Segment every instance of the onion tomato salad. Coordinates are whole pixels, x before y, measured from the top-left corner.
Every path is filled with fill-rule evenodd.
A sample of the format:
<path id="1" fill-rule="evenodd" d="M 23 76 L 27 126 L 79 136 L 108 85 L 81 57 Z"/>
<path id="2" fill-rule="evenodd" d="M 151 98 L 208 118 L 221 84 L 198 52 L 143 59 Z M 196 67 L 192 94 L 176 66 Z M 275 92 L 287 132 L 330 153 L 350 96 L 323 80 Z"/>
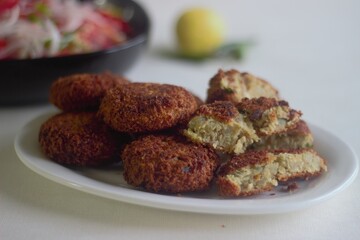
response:
<path id="1" fill-rule="evenodd" d="M 110 4 L 96 5 L 90 1 L 81 2 L 74 0 L 0 0 L 0 59 L 22 59 L 60 56 L 92 52 L 110 48 L 126 41 L 131 32 L 131 28 L 128 23 L 124 20 L 121 9 Z"/>

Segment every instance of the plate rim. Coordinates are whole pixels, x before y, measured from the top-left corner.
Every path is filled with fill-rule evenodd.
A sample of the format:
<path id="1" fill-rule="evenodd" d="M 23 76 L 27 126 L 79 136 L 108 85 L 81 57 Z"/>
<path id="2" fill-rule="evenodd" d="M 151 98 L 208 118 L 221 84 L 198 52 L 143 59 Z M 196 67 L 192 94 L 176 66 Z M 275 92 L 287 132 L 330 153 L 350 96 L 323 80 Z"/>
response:
<path id="1" fill-rule="evenodd" d="M 71 179 L 46 171 L 27 158 L 24 154 L 20 142 L 29 130 L 26 129 L 35 124 L 39 125 L 39 121 L 47 116 L 55 115 L 58 112 L 46 112 L 39 115 L 26 123 L 17 134 L 14 141 L 15 152 L 22 163 L 34 172 L 47 179 L 62 185 L 90 194 L 122 202 L 154 208 L 186 212 L 214 214 L 231 215 L 251 215 L 274 214 L 296 211 L 307 208 L 325 201 L 331 198 L 351 185 L 358 175 L 359 169 L 359 161 L 355 152 L 351 146 L 333 133 L 305 120 L 312 131 L 319 131 L 331 136 L 332 138 L 341 143 L 347 152 L 352 156 L 351 160 L 355 167 L 350 174 L 346 177 L 344 182 L 338 184 L 332 189 L 324 194 L 308 200 L 300 202 L 287 203 L 281 208 L 272 208 L 267 204 L 261 208 L 256 208 L 250 207 L 253 201 L 257 201 L 257 203 L 265 203 L 269 199 L 212 199 L 192 198 L 177 196 L 176 199 L 181 199 L 181 204 L 174 200 L 174 196 L 140 191 L 133 189 L 122 188 L 121 186 L 113 186 L 97 180 L 80 175 L 61 165 L 51 162 L 49 163 L 57 165 L 60 169 L 64 169 L 73 175 Z M 86 178 L 86 182 L 76 181 L 78 179 L 82 180 L 82 178 Z M 219 205 L 219 201 L 226 203 Z M 114 189 L 118 190 L 121 189 L 120 193 Z M 97 187 L 106 187 L 100 189 Z M 289 195 L 290 200 L 292 195 Z"/>

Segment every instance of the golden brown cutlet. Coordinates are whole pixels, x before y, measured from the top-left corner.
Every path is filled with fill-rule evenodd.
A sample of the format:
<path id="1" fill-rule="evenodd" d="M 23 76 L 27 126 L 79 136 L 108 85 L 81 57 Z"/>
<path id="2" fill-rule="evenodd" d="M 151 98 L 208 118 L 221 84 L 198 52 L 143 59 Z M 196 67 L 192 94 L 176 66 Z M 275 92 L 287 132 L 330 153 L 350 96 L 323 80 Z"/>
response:
<path id="1" fill-rule="evenodd" d="M 198 104 L 193 95 L 183 88 L 178 86 L 168 84 L 148 83 L 131 83 L 125 85 L 113 88 L 107 92 L 100 105 L 98 114 L 104 121 L 107 124 L 117 131 L 129 133 L 143 133 L 157 131 L 173 127 L 179 124 L 185 123 L 198 108 Z"/>
<path id="2" fill-rule="evenodd" d="M 218 166 L 219 160 L 214 150 L 205 147 L 200 145 L 189 142 L 183 136 L 158 134 L 159 135 L 150 135 L 144 136 L 132 142 L 126 146 L 122 154 L 124 169 L 124 178 L 129 184 L 138 187 L 143 187 L 150 191 L 175 193 L 195 191 L 200 191 L 208 189 L 211 181 Z"/>
<path id="3" fill-rule="evenodd" d="M 106 91 L 116 86 L 122 85 L 130 83 L 130 81 L 121 76 L 109 73 L 94 74 L 86 73 L 81 74 L 75 74 L 60 78 L 53 82 L 51 86 L 49 96 L 50 102 L 63 111 L 80 111 L 97 110 L 103 97 L 104 97 Z"/>
<path id="4" fill-rule="evenodd" d="M 248 196 L 271 190 L 276 186 L 277 186 L 279 181 L 286 181 L 299 178 L 302 179 L 308 179 L 319 175 L 323 172 L 327 171 L 326 161 L 322 158 L 312 149 L 300 149 L 296 150 L 262 151 L 249 151 L 239 155 L 236 155 L 223 165 L 220 168 L 217 175 L 217 183 L 219 194 L 226 197 Z"/>
<path id="5" fill-rule="evenodd" d="M 114 132 L 106 125 L 96 117 L 96 112 L 66 112 L 64 113 L 60 113 L 50 118 L 42 124 L 39 133 L 39 141 L 41 148 L 45 155 L 56 162 L 66 165 L 87 167 L 88 166 L 97 166 L 116 161 L 121 161 L 118 155 L 126 137 L 118 134 Z"/>
<path id="6" fill-rule="evenodd" d="M 224 71 L 220 69 L 214 76 L 210 79 L 209 86 L 207 93 L 207 98 L 206 102 L 211 103 L 217 101 L 230 101 L 236 103 L 240 102 L 244 98 L 251 98 L 266 97 L 279 99 L 278 91 L 268 82 L 247 72 L 240 72 L 236 70 L 232 69 L 228 71 Z"/>

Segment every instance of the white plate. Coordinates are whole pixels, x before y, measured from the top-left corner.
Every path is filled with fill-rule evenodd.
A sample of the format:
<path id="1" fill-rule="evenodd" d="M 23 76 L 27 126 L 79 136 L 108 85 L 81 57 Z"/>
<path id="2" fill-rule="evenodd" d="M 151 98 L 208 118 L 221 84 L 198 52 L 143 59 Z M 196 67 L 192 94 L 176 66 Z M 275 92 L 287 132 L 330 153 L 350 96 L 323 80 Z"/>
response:
<path id="1" fill-rule="evenodd" d="M 38 134 L 40 125 L 52 114 L 44 114 L 25 125 L 15 139 L 15 150 L 21 161 L 28 167 L 37 173 L 49 179 L 69 187 L 96 195 L 124 202 L 158 208 L 181 211 L 220 214 L 227 214 L 240 215 L 280 213 L 303 209 L 325 201 L 350 185 L 356 177 L 359 167 L 358 160 L 353 150 L 344 142 L 329 132 L 309 123 L 315 139 L 315 148 L 328 162 L 328 172 L 317 178 L 309 181 L 298 181 L 299 188 L 293 192 L 281 191 L 281 186 L 276 190 L 253 197 L 234 199 L 223 199 L 217 196 L 215 188 L 205 193 L 174 195 L 165 195 L 146 192 L 127 185 L 122 176 L 122 170 L 120 166 L 97 169 L 70 169 L 48 160 L 42 153 L 38 144 Z"/>

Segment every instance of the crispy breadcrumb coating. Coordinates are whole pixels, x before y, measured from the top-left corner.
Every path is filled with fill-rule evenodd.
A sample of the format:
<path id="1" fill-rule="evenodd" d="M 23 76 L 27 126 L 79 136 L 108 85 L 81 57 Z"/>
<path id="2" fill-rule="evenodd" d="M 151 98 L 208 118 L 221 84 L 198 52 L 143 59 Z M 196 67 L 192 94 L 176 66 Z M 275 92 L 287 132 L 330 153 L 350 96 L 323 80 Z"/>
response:
<path id="1" fill-rule="evenodd" d="M 39 142 L 42 150 L 47 157 L 61 164 L 75 166 L 97 166 L 120 160 L 119 155 L 118 157 L 123 138 L 114 132 L 107 126 L 103 122 L 98 120 L 95 112 L 69 112 L 55 115 L 42 124 L 39 134 Z"/>
<path id="2" fill-rule="evenodd" d="M 218 157 L 214 151 L 205 147 L 186 141 L 186 139 L 180 136 L 170 135 L 149 135 L 140 138 L 127 145 L 123 151 L 122 156 L 124 167 L 124 178 L 129 184 L 138 187 L 144 187 L 147 191 L 161 192 L 176 193 L 208 190 L 210 182 L 219 163 Z"/>
<path id="3" fill-rule="evenodd" d="M 133 133 L 141 133 L 161 130 L 173 127 L 186 122 L 196 110 L 198 105 L 193 95 L 181 87 L 167 84 L 147 83 L 133 83 L 117 87 L 108 91 L 101 104 L 99 110 L 99 116 L 109 125 L 114 129 L 120 132 Z"/>
<path id="4" fill-rule="evenodd" d="M 106 91 L 111 88 L 116 86 L 126 84 L 130 82 L 123 77 L 109 73 L 95 74 L 91 74 L 85 73 L 83 74 L 76 74 L 60 78 L 53 82 L 50 89 L 50 102 L 60 109 L 64 111 L 78 111 L 97 110 L 100 104 L 101 99 L 104 97 Z"/>

